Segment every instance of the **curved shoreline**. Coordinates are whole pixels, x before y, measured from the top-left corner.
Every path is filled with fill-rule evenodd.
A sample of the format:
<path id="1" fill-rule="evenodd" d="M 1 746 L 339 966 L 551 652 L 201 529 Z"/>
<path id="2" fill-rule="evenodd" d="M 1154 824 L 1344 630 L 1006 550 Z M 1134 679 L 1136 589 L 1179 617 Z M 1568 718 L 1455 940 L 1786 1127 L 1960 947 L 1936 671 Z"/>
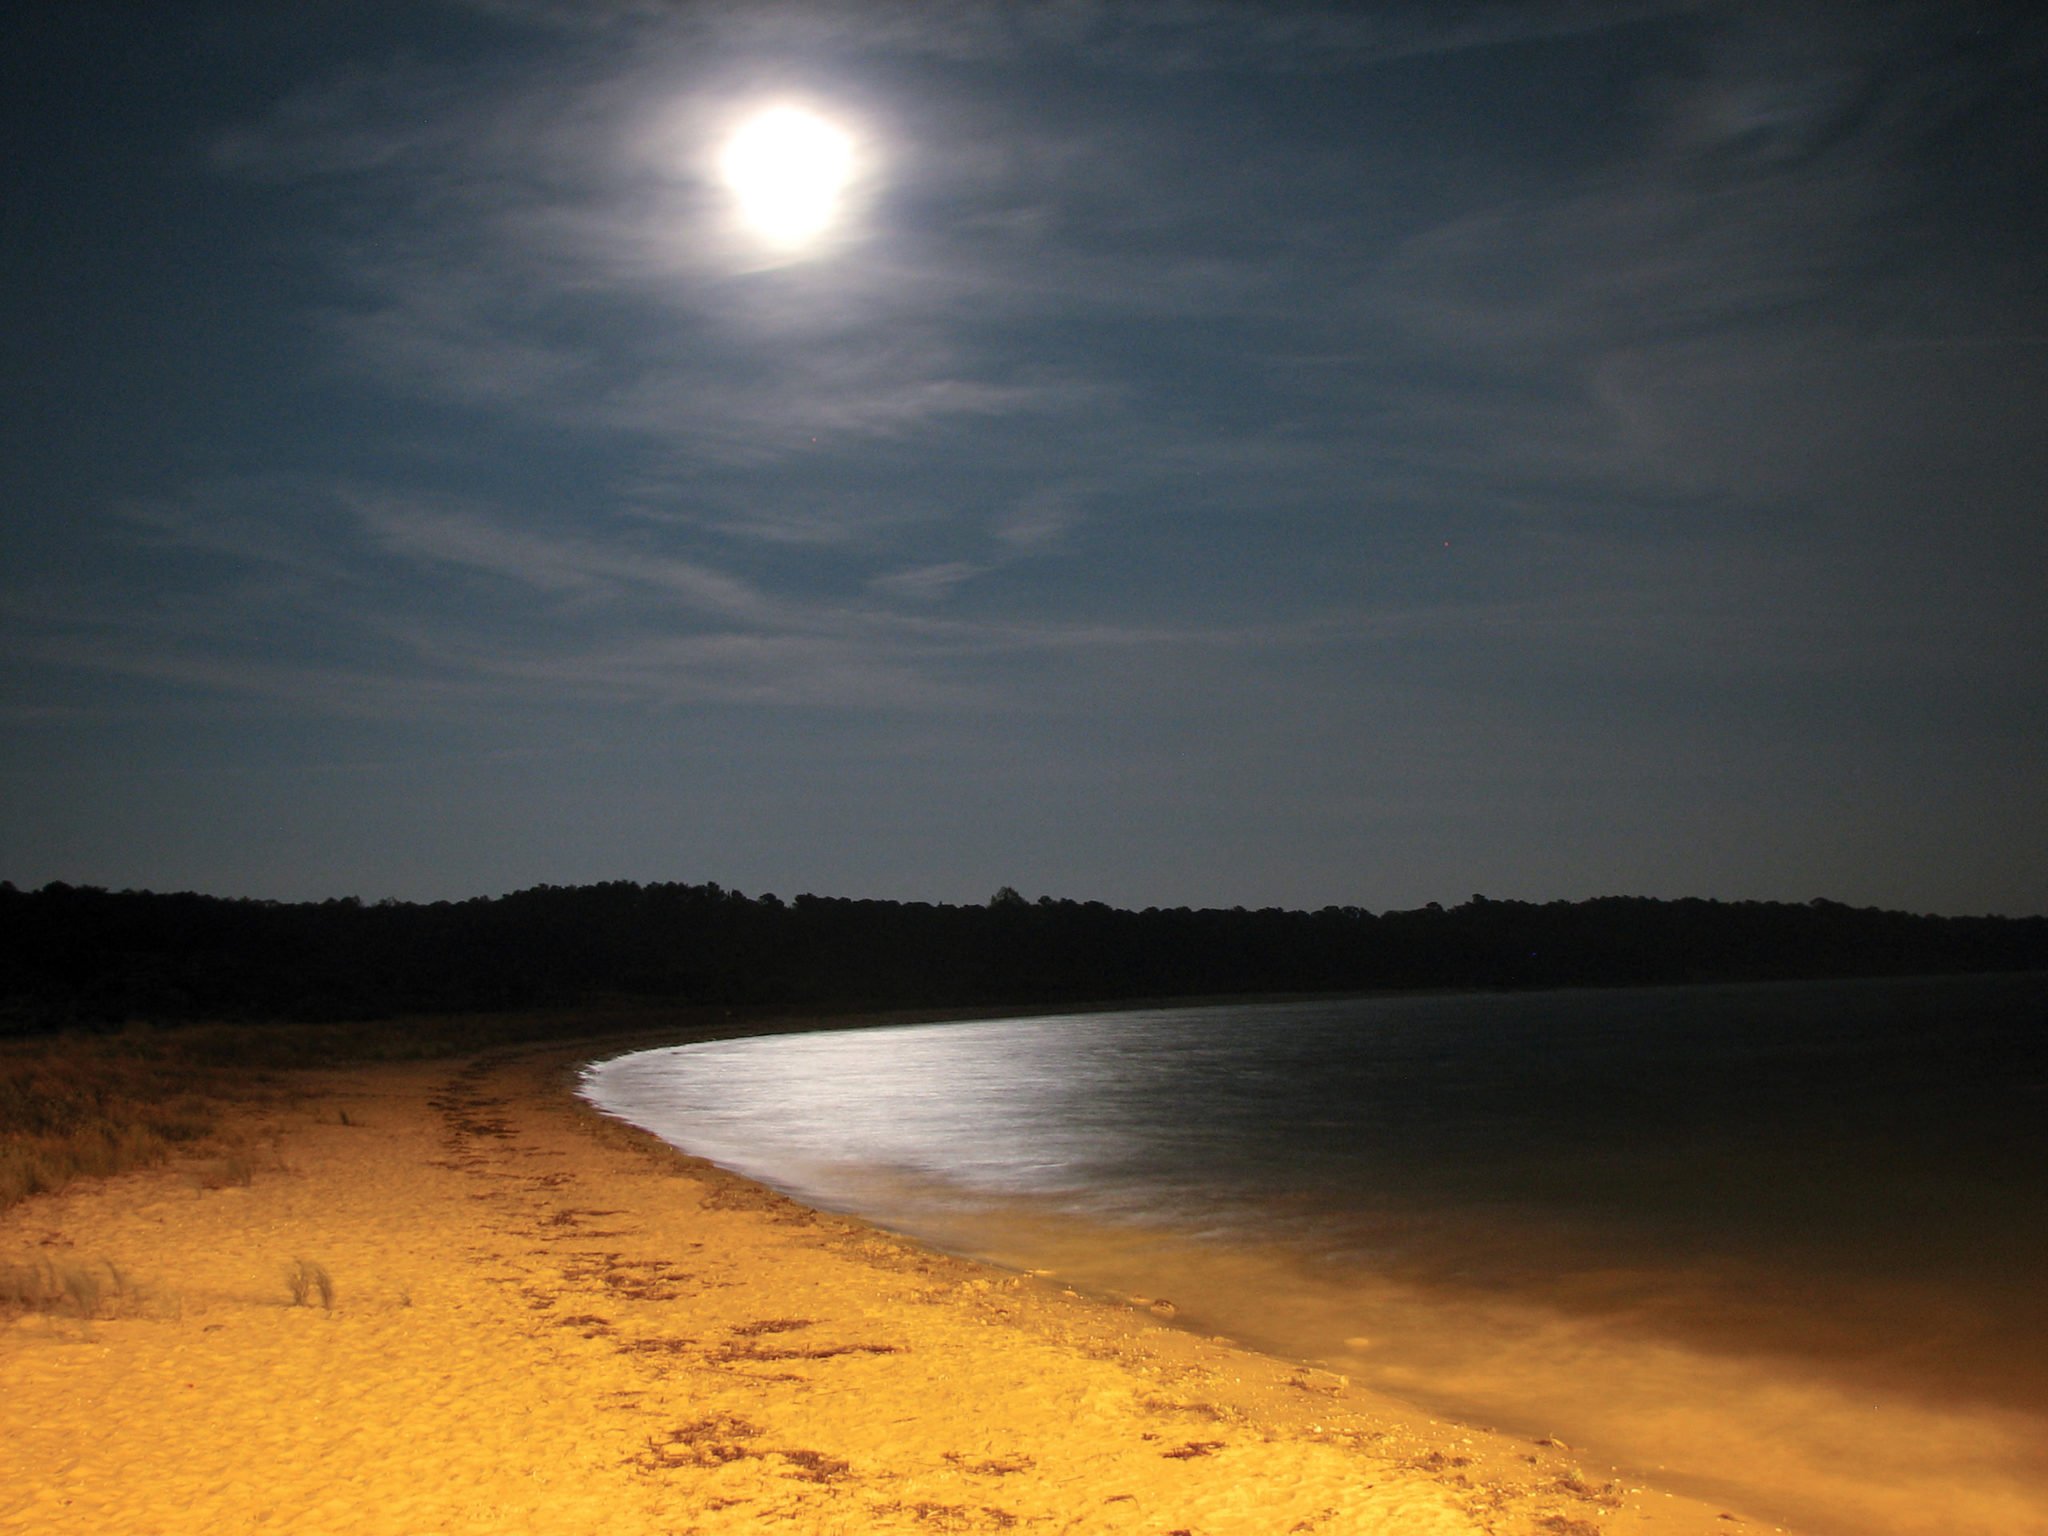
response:
<path id="1" fill-rule="evenodd" d="M 0 1215 L 0 1265 L 41 1263 L 102 1277 L 92 1316 L 60 1306 L 7 1314 L 0 1350 L 0 1530 L 181 1532 L 286 1525 L 298 1531 L 740 1532 L 785 1519 L 803 1531 L 1332 1531 L 1547 1533 L 1728 1531 L 1719 1508 L 1645 1489 L 1616 1489 L 1565 1452 L 1434 1420 L 1316 1373 L 1164 1327 L 1153 1319 L 928 1250 L 851 1219 L 820 1215 L 596 1114 L 560 1088 L 592 1051 L 587 1042 L 436 1063 L 313 1073 L 239 1112 L 254 1156 L 248 1184 L 217 1181 L 190 1163 L 79 1185 Z M 331 1296 L 291 1292 L 297 1262 L 328 1276 Z"/>
<path id="2" fill-rule="evenodd" d="M 1255 1340 L 1246 1353 L 1360 1376 L 1366 1397 L 1442 1422 L 1516 1424 L 1532 1443 L 1549 1443 L 1545 1429 L 1560 1429 L 1585 1454 L 1620 1464 L 1622 1481 L 1648 1481 L 1813 1531 L 1913 1536 L 1931 1532 L 2048 1532 L 2048 1470 L 2027 1447 L 2037 1443 L 2040 1419 L 1983 1403 L 1941 1403 L 1815 1374 L 1796 1356 L 1746 1355 L 1714 1335 L 1693 1342 L 1548 1310 L 1542 1298 L 1433 1287 L 1362 1275 L 1331 1316 L 1375 1337 L 1328 1348 L 1347 1328 L 1326 1323 L 1320 1336 L 1269 1323 L 1289 1306 L 1316 1305 L 1274 1256 L 1176 1244 L 1154 1232 L 1144 1240 L 1064 1216 L 1021 1229 L 933 1228 L 947 1252 L 1051 1274 L 1121 1312 L 1163 1288 L 1182 1304 L 1180 1322 Z M 1687 1277 L 1665 1276 L 1666 1291 Z"/>

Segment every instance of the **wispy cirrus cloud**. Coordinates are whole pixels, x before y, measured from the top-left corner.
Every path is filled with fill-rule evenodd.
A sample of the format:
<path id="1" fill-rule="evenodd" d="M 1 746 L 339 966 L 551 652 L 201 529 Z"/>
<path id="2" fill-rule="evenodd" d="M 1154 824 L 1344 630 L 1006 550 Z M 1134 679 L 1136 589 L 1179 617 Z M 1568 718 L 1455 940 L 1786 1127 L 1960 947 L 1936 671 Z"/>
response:
<path id="1" fill-rule="evenodd" d="M 1521 5 L 1492 0 L 1411 0 L 1368 8 L 1325 3 L 1255 6 L 1228 0 L 769 0 L 710 0 L 685 6 L 645 0 L 454 0 L 462 6 L 510 20 L 584 35 L 649 34 L 714 38 L 729 46 L 764 51 L 802 50 L 923 56 L 961 62 L 1019 62 L 1054 53 L 1154 74 L 1253 68 L 1292 73 L 1325 71 L 1375 60 L 1409 58 L 1606 31 L 1642 20 L 1700 9 L 1703 0 L 1550 0 Z"/>
<path id="2" fill-rule="evenodd" d="M 1567 497 L 1581 515 L 1756 515 L 1899 525 L 1904 461 L 1949 462 L 1949 446 L 2002 416 L 2011 376 L 1934 360 L 1880 359 L 1972 328 L 1963 290 L 2007 289 L 2002 303 L 2027 304 L 1998 269 L 1955 270 L 1975 258 L 1939 225 L 1961 126 L 2007 88 L 1959 61 L 1974 47 L 2003 60 L 2041 55 L 2041 26 L 2025 44 L 2006 15 L 1992 27 L 1926 7 L 1900 7 L 1882 16 L 1703 7 L 1690 65 L 1656 77 L 1639 97 L 1633 132 L 1616 153 L 1577 176 L 1462 212 L 1411 234 L 1352 289 L 1361 325 L 1378 317 L 1416 378 L 1395 382 L 1358 368 L 1359 352 L 1331 354 L 1332 384 L 1387 412 L 1429 463 L 1461 465 L 1489 495 L 1558 509 Z M 1908 394 L 1927 402 L 1918 418 L 1895 403 Z M 1985 514 L 2010 517 L 2009 490 Z"/>
<path id="3" fill-rule="evenodd" d="M 598 368 L 586 349 L 529 334 L 491 317 L 484 307 L 490 300 L 472 280 L 450 281 L 447 273 L 412 275 L 379 307 L 328 311 L 321 319 L 341 363 L 400 391 L 472 407 L 510 407 L 547 417 L 587 389 Z"/>
<path id="4" fill-rule="evenodd" d="M 887 596 L 922 603 L 933 602 L 948 596 L 960 585 L 988 572 L 988 566 L 962 561 L 950 561 L 918 566 L 873 577 L 868 583 L 869 589 Z"/>
<path id="5" fill-rule="evenodd" d="M 146 548 L 179 561 L 176 586 L 142 609 L 120 592 L 0 590 L 0 619 L 13 653 L 41 664 L 227 699 L 268 700 L 296 711 L 354 719 L 484 718 L 509 708 L 672 706 L 703 702 L 798 709 L 989 712 L 1019 707 L 1014 666 L 1029 656 L 1232 651 L 1301 643 L 1299 628 L 1003 619 L 939 611 L 950 594 L 1016 555 L 993 542 L 995 560 L 892 568 L 888 549 L 871 552 L 866 579 L 847 577 L 833 591 L 770 591 L 732 572 L 663 548 L 658 528 L 615 526 L 609 538 L 563 532 L 480 500 L 278 478 L 213 485 L 134 508 L 129 523 Z"/>
<path id="6" fill-rule="evenodd" d="M 1027 493 L 998 517 L 994 534 L 999 543 L 1018 553 L 1040 551 L 1057 545 L 1062 538 L 1085 518 L 1086 487 L 1069 484 L 1044 487 Z"/>

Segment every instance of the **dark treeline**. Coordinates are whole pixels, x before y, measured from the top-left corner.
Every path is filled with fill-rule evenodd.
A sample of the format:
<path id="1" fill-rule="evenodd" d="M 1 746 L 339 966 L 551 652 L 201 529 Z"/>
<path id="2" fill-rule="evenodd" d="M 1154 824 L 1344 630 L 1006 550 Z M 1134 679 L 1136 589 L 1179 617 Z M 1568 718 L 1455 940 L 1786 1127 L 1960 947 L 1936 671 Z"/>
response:
<path id="1" fill-rule="evenodd" d="M 1410 988 L 1605 985 L 2048 968 L 2048 918 L 1931 917 L 1818 902 L 1803 904 L 1619 898 L 1540 904 L 1486 899 L 1403 911 L 1120 910 L 1095 902 L 1024 900 L 1007 888 L 983 906 L 741 894 L 715 885 L 613 883 L 551 887 L 450 903 L 274 902 L 51 885 L 27 893 L 0 882 L 0 1034 L 143 1021 L 266 1019 L 321 1021 L 562 1006 L 602 1000 L 767 1008 L 917 1008 L 1151 997 Z"/>

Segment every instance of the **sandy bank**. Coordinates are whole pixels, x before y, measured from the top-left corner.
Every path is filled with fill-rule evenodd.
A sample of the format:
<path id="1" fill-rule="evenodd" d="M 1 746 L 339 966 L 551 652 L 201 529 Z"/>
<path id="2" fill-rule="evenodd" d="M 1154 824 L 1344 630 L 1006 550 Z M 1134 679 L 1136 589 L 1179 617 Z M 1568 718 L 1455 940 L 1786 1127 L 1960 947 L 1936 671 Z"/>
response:
<path id="1" fill-rule="evenodd" d="M 0 1265 L 45 1265 L 99 1291 L 95 1317 L 65 1306 L 8 1313 L 0 1330 L 0 1529 L 41 1532 L 739 1532 L 1282 1532 L 1699 1533 L 1761 1528 L 1710 1505 L 1618 1483 L 1563 1450 L 1430 1420 L 1340 1380 L 1173 1330 L 1147 1315 L 927 1252 L 851 1221 L 816 1214 L 595 1117 L 569 1097 L 565 1052 L 536 1052 L 294 1079 L 294 1095 L 252 1108 L 266 1152 L 245 1186 L 167 1168 L 38 1198 L 0 1217 Z"/>

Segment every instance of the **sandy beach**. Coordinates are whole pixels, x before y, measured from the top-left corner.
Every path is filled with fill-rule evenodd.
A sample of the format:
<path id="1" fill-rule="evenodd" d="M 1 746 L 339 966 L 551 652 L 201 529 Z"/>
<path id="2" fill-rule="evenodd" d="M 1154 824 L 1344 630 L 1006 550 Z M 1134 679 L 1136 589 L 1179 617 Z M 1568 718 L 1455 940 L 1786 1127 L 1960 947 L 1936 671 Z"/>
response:
<path id="1" fill-rule="evenodd" d="M 69 1278 L 66 1303 L 8 1311 L 0 1331 L 0 1529 L 43 1533 L 320 1532 L 1106 1532 L 1546 1533 L 1550 1536 L 1778 1529 L 1731 1510 L 1617 1478 L 1562 1447 L 1436 1420 L 1338 1377 L 1175 1329 L 1169 1300 L 1082 1298 L 1058 1283 L 941 1256 L 852 1220 L 815 1213 L 594 1114 L 570 1092 L 585 1049 L 507 1052 L 466 1060 L 289 1076 L 273 1096 L 241 1109 L 246 1158 L 179 1163 L 35 1197 L 0 1217 L 0 1266 Z"/>

